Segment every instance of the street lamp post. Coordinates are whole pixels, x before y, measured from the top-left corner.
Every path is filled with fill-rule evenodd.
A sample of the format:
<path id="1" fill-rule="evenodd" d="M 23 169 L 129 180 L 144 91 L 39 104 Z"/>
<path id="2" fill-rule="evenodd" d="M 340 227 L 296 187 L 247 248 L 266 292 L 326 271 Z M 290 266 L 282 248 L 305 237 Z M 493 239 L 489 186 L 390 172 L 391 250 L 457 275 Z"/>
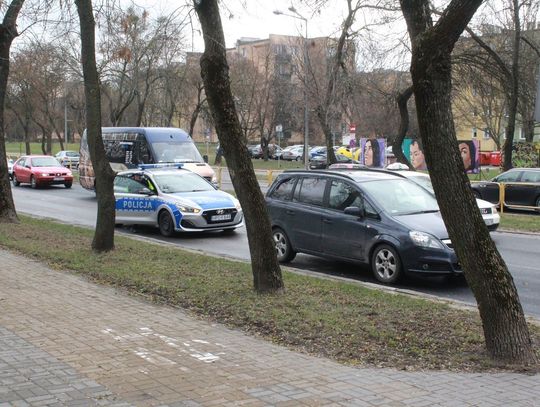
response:
<path id="1" fill-rule="evenodd" d="M 304 160 L 305 168 L 309 170 L 309 108 L 308 103 L 307 80 L 308 58 L 308 20 L 303 16 L 292 6 L 287 9 L 293 14 L 286 13 L 276 9 L 273 13 L 277 15 L 283 15 L 304 21 L 305 25 L 305 29 L 303 57 L 303 61 L 304 67 L 303 71 L 304 109 Z"/>

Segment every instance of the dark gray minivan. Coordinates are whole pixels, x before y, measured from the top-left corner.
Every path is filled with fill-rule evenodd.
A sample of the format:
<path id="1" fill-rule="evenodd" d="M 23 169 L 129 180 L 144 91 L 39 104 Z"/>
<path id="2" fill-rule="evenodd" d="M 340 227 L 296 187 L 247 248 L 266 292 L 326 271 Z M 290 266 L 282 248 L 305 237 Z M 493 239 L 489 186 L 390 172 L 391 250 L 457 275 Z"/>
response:
<path id="1" fill-rule="evenodd" d="M 413 182 L 387 173 L 366 171 L 323 170 L 317 171 L 293 170 L 280 174 L 267 192 L 266 200 L 279 262 L 290 262 L 298 252 L 342 260 L 358 262 L 369 264 L 376 278 L 383 283 L 395 283 L 404 272 L 449 275 L 462 273 L 443 221 L 435 198 L 424 189 Z"/>

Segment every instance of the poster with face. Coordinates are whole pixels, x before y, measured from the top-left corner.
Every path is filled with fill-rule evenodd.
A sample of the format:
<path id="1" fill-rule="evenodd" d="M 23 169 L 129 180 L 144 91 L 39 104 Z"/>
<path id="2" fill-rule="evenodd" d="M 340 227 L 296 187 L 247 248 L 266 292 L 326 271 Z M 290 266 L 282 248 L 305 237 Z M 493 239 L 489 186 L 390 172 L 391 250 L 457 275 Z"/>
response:
<path id="1" fill-rule="evenodd" d="M 385 160 L 385 139 L 369 139 L 363 138 L 360 140 L 362 153 L 361 156 L 361 163 L 368 167 L 379 168 L 383 168 Z"/>
<path id="2" fill-rule="evenodd" d="M 412 166 L 417 170 L 427 170 L 427 165 L 425 159 L 422 143 L 419 139 L 405 139 L 402 145 L 402 149 L 404 154 L 409 160 Z"/>
<path id="3" fill-rule="evenodd" d="M 459 150 L 465 169 L 465 173 L 478 173 L 480 169 L 479 150 L 479 144 L 478 140 L 458 140 L 458 144 Z"/>
<path id="4" fill-rule="evenodd" d="M 479 144 L 478 140 L 458 140 L 459 151 L 462 158 L 466 173 L 478 173 L 480 169 L 479 154 Z M 417 139 L 406 139 L 403 141 L 402 148 L 405 156 L 408 157 L 413 167 L 417 170 L 427 170 L 427 165 L 426 163 L 421 140 Z"/>

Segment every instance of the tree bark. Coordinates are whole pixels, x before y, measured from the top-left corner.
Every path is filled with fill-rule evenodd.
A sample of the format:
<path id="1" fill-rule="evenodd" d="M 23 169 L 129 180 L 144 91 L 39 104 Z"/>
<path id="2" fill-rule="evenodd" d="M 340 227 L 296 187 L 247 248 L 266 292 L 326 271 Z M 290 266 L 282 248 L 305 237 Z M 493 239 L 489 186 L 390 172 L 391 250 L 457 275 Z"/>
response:
<path id="1" fill-rule="evenodd" d="M 96 176 L 95 187 L 98 204 L 98 209 L 95 233 L 92 243 L 92 249 L 97 252 L 106 252 L 114 249 L 115 201 L 113 190 L 113 182 L 115 174 L 111 168 L 106 156 L 101 133 L 101 109 L 100 82 L 96 66 L 95 51 L 95 24 L 91 0 L 75 0 L 80 21 L 81 43 L 81 52 L 84 82 L 86 106 L 86 123 L 90 156 Z"/>
<path id="2" fill-rule="evenodd" d="M 445 223 L 468 282 L 476 298 L 482 322 L 487 349 L 492 358 L 498 361 L 515 364 L 536 364 L 536 358 L 532 345 L 528 328 L 513 280 L 486 227 L 473 197 L 459 152 L 451 108 L 451 63 L 450 56 L 455 43 L 483 0 L 452 0 L 435 26 L 431 20 L 430 4 L 428 0 L 401 0 L 401 6 L 407 25 L 412 47 L 411 71 L 420 133 L 434 188 Z"/>
<path id="3" fill-rule="evenodd" d="M 235 190 L 244 212 L 251 258 L 254 286 L 255 290 L 260 293 L 278 293 L 284 290 L 281 270 L 277 261 L 270 223 L 266 209 L 265 201 L 258 184 L 243 136 L 230 87 L 229 68 L 227 63 L 225 43 L 217 0 L 195 0 L 194 5 L 203 31 L 205 46 L 205 50 L 201 59 L 201 72 L 210 108 L 216 128 L 219 141 L 224 153 Z"/>
<path id="4" fill-rule="evenodd" d="M 18 35 L 16 23 L 18 16 L 24 2 L 24 0 L 13 0 L 9 5 L 0 26 L 0 222 L 5 223 L 17 223 L 18 219 L 14 204 L 8 173 L 6 148 L 5 147 L 5 127 L 4 118 L 6 95 L 10 64 L 10 49 L 12 42 Z"/>
<path id="5" fill-rule="evenodd" d="M 396 103 L 397 103 L 400 115 L 400 121 L 398 133 L 392 145 L 392 151 L 398 162 L 402 163 L 408 166 L 410 170 L 415 170 L 409 160 L 403 152 L 402 145 L 409 127 L 409 114 L 407 105 L 410 98 L 413 94 L 413 87 L 410 86 L 398 94 L 396 98 Z"/>

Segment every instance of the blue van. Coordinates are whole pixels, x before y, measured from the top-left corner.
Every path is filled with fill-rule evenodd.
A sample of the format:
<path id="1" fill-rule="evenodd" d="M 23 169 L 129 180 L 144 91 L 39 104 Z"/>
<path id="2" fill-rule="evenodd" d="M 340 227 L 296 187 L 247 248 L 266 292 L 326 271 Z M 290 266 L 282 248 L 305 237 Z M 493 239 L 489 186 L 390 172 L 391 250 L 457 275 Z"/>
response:
<path id="1" fill-rule="evenodd" d="M 314 171 L 297 170 L 281 173 L 267 192 L 266 202 L 271 222 L 277 257 L 280 262 L 291 262 L 298 252 L 324 257 L 369 264 L 376 279 L 384 283 L 396 283 L 404 273 L 416 273 L 442 275 L 458 275 L 462 271 L 445 226 L 435 198 L 421 186 L 407 179 L 383 172 L 344 170 L 318 170 Z"/>

